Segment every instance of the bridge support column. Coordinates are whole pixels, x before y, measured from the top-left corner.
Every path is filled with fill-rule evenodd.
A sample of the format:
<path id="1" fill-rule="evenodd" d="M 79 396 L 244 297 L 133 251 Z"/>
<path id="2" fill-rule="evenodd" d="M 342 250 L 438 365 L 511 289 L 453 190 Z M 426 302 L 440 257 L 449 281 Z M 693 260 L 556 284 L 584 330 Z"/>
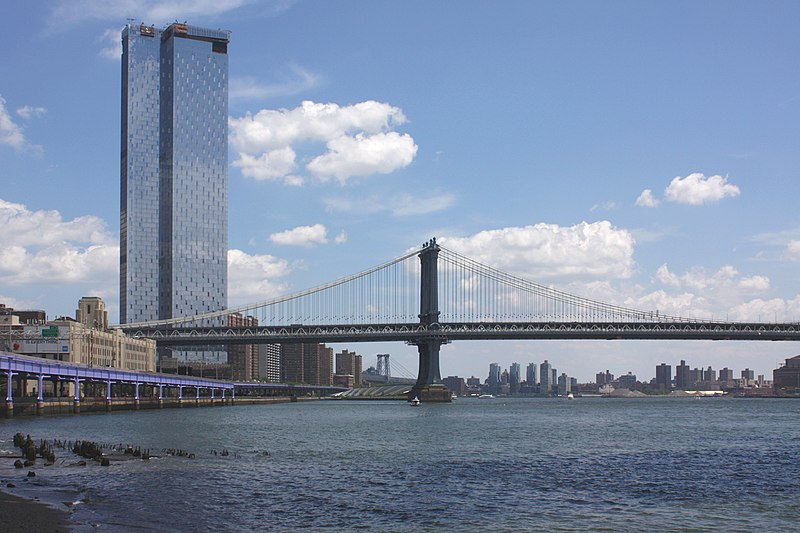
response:
<path id="1" fill-rule="evenodd" d="M 7 387 L 6 410 L 6 417 L 10 418 L 13 417 L 14 408 L 13 401 L 12 387 L 13 385 L 13 374 L 10 369 L 7 374 Z"/>
<path id="2" fill-rule="evenodd" d="M 416 343 L 419 353 L 419 369 L 417 382 L 408 394 L 408 400 L 411 401 L 416 397 L 423 402 L 451 402 L 450 393 L 446 386 L 442 383 L 439 366 L 439 352 L 442 341 L 438 339 L 426 339 Z"/>
<path id="3" fill-rule="evenodd" d="M 161 409 L 164 407 L 163 390 L 163 384 L 158 385 L 159 389 L 158 404 L 159 409 Z"/>
<path id="4" fill-rule="evenodd" d="M 41 374 L 37 374 L 38 384 L 38 390 L 36 406 L 36 415 L 42 415 L 44 411 L 43 381 L 45 375 Z"/>
<path id="5" fill-rule="evenodd" d="M 81 411 L 81 393 L 80 386 L 81 380 L 76 376 L 74 380 L 74 389 L 75 389 L 74 393 L 73 412 L 78 415 Z"/>
<path id="6" fill-rule="evenodd" d="M 139 410 L 141 405 L 140 404 L 140 398 L 139 391 L 140 383 L 136 382 L 135 385 L 134 410 Z"/>

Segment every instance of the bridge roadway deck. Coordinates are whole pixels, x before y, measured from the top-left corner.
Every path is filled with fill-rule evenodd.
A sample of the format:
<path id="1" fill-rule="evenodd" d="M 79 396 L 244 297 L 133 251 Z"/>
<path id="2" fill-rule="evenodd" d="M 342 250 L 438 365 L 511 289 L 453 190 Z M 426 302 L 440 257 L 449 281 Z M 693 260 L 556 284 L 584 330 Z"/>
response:
<path id="1" fill-rule="evenodd" d="M 152 338 L 162 345 L 194 345 L 308 342 L 373 342 L 396 341 L 413 342 L 433 338 L 447 342 L 459 340 L 730 340 L 765 341 L 800 341 L 800 323 L 769 324 L 765 323 L 679 322 L 591 322 L 487 322 L 481 323 L 460 322 L 435 324 L 428 327 L 415 323 L 391 324 L 263 326 L 257 327 L 202 327 L 163 329 L 125 329 L 129 335 Z"/>

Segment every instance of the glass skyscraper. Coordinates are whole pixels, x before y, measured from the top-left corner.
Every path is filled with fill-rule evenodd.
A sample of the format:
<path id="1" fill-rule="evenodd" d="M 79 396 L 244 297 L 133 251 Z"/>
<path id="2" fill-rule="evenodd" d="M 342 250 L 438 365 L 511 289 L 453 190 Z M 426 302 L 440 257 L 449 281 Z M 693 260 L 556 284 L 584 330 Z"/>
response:
<path id="1" fill-rule="evenodd" d="M 120 277 L 120 323 L 128 323 L 193 315 L 227 308 L 227 200 L 228 32 L 175 23 L 162 30 L 140 24 L 128 24 L 122 31 L 121 200 Z"/>

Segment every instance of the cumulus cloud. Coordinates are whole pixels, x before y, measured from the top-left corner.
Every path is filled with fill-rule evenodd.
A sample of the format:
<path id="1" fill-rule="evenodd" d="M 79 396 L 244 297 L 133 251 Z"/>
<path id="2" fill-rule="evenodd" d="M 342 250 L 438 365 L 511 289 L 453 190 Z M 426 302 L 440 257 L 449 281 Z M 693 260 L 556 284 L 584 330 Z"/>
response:
<path id="1" fill-rule="evenodd" d="M 727 178 L 717 175 L 706 178 L 702 173 L 693 173 L 684 178 L 675 177 L 665 191 L 665 197 L 668 201 L 691 205 L 699 205 L 716 202 L 727 197 L 737 197 L 741 194 L 739 187 L 727 182 Z"/>
<path id="2" fill-rule="evenodd" d="M 233 162 L 233 166 L 241 169 L 244 176 L 259 180 L 276 180 L 278 179 L 287 180 L 291 179 L 291 173 L 295 167 L 296 154 L 291 147 L 287 146 L 264 153 L 257 157 L 245 153 L 241 154 L 239 159 Z"/>
<path id="3" fill-rule="evenodd" d="M 94 216 L 85 216 L 65 221 L 58 211 L 31 211 L 24 205 L 10 202 L 0 199 L 0 225 L 5 231 L 0 232 L 0 282 L 11 284 L 30 284 L 71 282 L 116 283 L 119 263 L 119 250 L 117 237 L 110 234 L 104 221 Z"/>
<path id="4" fill-rule="evenodd" d="M 626 305 L 633 305 L 645 309 L 659 309 L 667 314 L 704 318 L 715 317 L 720 320 L 722 314 L 730 315 L 732 309 L 740 305 L 755 293 L 763 294 L 770 289 L 770 278 L 762 275 L 742 276 L 738 270 L 729 264 L 714 271 L 699 267 L 694 267 L 681 274 L 671 272 L 665 263 L 658 268 L 654 281 L 666 287 L 648 293 L 640 287 L 634 294 L 629 294 Z"/>
<path id="5" fill-rule="evenodd" d="M 236 280 L 228 285 L 229 306 L 234 306 L 269 299 L 289 292 L 289 285 L 280 279 L 290 275 L 292 269 L 287 261 L 270 255 L 251 255 L 237 249 L 228 250 L 228 274 L 229 280 Z"/>
<path id="6" fill-rule="evenodd" d="M 658 207 L 660 202 L 653 194 L 651 189 L 644 189 L 636 200 L 635 204 L 636 206 L 652 208 Z"/>
<path id="7" fill-rule="evenodd" d="M 299 246 L 309 248 L 322 244 L 328 244 L 327 229 L 322 223 L 309 226 L 301 226 L 281 232 L 271 234 L 269 238 L 274 244 L 285 246 Z"/>
<path id="8" fill-rule="evenodd" d="M 570 276 L 588 278 L 629 278 L 632 274 L 634 241 L 628 230 L 616 229 L 608 220 L 591 223 L 585 222 L 569 227 L 541 223 L 536 225 L 489 230 L 464 238 L 451 237 L 441 238 L 440 243 L 445 247 L 485 264 L 534 281 L 561 276 Z"/>
<path id="9" fill-rule="evenodd" d="M 407 121 L 401 109 L 385 103 L 367 101 L 347 106 L 330 103 L 325 104 L 305 101 L 299 107 L 289 110 L 264 110 L 238 118 L 230 117 L 229 122 L 231 147 L 238 152 L 239 159 L 234 162 L 250 178 L 284 180 L 295 167 L 288 168 L 285 158 L 274 161 L 274 152 L 285 153 L 287 149 L 294 153 L 302 149 L 307 161 L 305 169 L 323 181 L 334 178 L 343 185 L 349 178 L 377 174 L 387 174 L 411 164 L 418 150 L 412 136 L 391 131 Z M 324 144 L 324 153 L 318 153 Z"/>
<path id="10" fill-rule="evenodd" d="M 353 137 L 342 136 L 327 143 L 328 152 L 311 160 L 306 167 L 323 181 L 334 177 L 343 185 L 349 178 L 379 174 L 387 174 L 409 165 L 416 155 L 417 147 L 410 135 L 406 134 L 401 135 L 396 132 L 390 132 L 366 136 L 360 133 Z"/>
<path id="11" fill-rule="evenodd" d="M 322 200 L 329 212 L 356 212 L 366 214 L 371 214 L 387 212 L 396 217 L 417 216 L 429 214 L 446 210 L 456 204 L 456 198 L 453 194 L 440 191 L 421 197 L 406 193 L 382 195 L 375 195 L 367 197 L 327 197 Z"/>
<path id="12" fill-rule="evenodd" d="M 731 320 L 742 321 L 791 321 L 795 322 L 800 316 L 800 294 L 794 298 L 787 300 L 779 298 L 774 298 L 766 300 L 762 299 L 754 299 L 732 306 L 729 312 L 729 316 Z"/>

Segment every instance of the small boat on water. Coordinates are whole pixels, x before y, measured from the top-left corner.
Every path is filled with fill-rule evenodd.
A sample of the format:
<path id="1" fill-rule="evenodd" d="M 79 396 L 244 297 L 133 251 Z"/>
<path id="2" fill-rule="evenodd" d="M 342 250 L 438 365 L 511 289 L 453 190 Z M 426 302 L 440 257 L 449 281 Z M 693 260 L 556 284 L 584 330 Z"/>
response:
<path id="1" fill-rule="evenodd" d="M 454 393 L 451 393 L 450 397 L 451 401 L 456 400 L 458 396 Z"/>
<path id="2" fill-rule="evenodd" d="M 422 403 L 421 402 L 418 397 L 415 396 L 410 402 L 411 405 L 414 406 L 418 406 Z"/>
<path id="3" fill-rule="evenodd" d="M 477 397 L 480 399 L 493 399 L 494 397 L 494 395 L 490 394 L 482 394 Z"/>
<path id="4" fill-rule="evenodd" d="M 574 395 L 571 393 L 570 392 L 567 396 L 567 399 L 571 400 L 574 399 Z"/>

